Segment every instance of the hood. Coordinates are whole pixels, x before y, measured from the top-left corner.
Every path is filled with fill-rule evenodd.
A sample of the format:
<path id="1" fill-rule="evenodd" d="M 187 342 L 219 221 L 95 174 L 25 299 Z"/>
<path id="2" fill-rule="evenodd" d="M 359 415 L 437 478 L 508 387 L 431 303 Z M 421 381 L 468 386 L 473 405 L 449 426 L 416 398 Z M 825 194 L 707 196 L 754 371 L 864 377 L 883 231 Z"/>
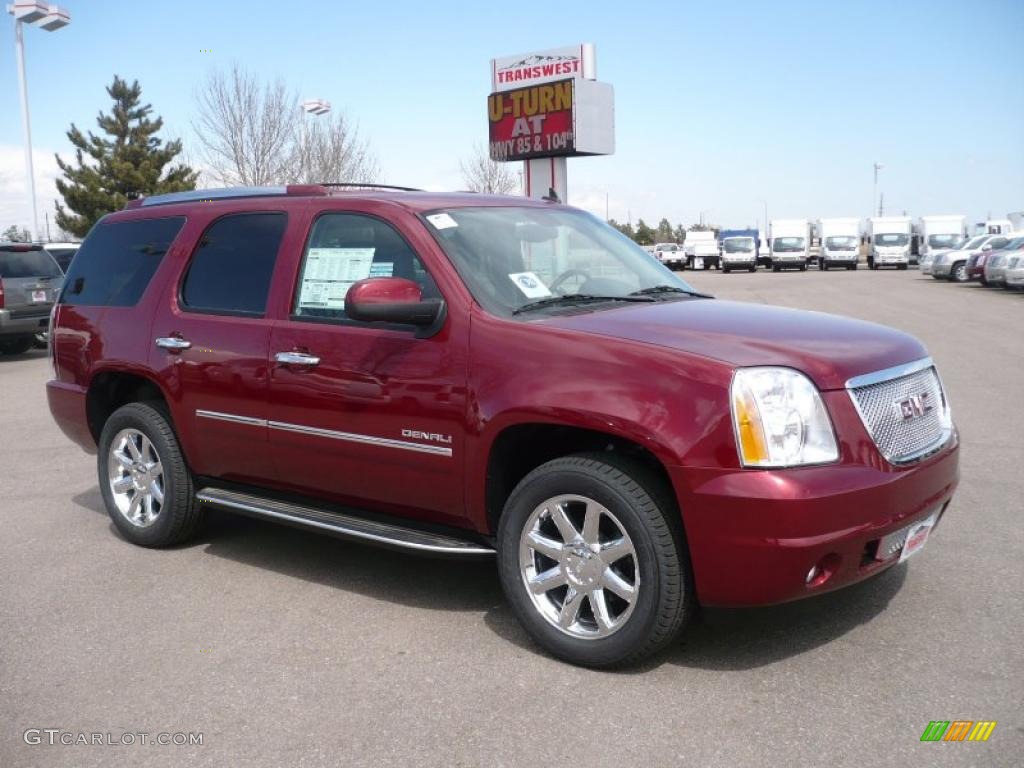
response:
<path id="1" fill-rule="evenodd" d="M 918 360 L 928 355 L 922 344 L 911 336 L 884 326 L 828 314 L 755 304 L 707 299 L 693 299 L 645 304 L 635 304 L 583 314 L 551 317 L 541 322 L 561 328 L 655 345 L 718 360 L 736 367 L 766 365 L 791 367 L 806 373 L 822 390 L 841 389 L 850 378 Z"/>

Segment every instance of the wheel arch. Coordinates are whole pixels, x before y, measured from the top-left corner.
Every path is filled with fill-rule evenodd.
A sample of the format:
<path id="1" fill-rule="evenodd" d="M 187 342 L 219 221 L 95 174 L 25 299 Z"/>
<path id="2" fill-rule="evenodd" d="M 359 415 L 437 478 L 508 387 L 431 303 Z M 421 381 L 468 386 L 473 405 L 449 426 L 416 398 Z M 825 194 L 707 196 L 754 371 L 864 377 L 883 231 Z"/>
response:
<path id="1" fill-rule="evenodd" d="M 524 418 L 506 423 L 494 429 L 481 458 L 483 482 L 476 490 L 477 507 L 482 513 L 481 527 L 492 536 L 495 532 L 506 501 L 517 484 L 535 468 L 551 460 L 573 454 L 607 452 L 641 466 L 660 487 L 656 488 L 672 505 L 671 516 L 682 524 L 682 516 L 667 468 L 672 461 L 670 451 L 652 439 L 650 435 L 615 424 L 560 421 Z"/>
<path id="2" fill-rule="evenodd" d="M 124 405 L 134 402 L 158 403 L 169 419 L 169 399 L 155 377 L 145 371 L 108 368 L 96 371 L 89 381 L 86 394 L 86 415 L 89 431 L 97 445 L 105 423 L 112 413 Z"/>

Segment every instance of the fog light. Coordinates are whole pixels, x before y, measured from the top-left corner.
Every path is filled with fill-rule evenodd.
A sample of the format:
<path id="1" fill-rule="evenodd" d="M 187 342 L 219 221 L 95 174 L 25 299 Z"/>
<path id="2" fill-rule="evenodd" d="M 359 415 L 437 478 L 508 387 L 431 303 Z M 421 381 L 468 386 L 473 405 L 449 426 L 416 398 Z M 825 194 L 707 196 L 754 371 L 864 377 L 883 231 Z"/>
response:
<path id="1" fill-rule="evenodd" d="M 826 583 L 838 570 L 841 560 L 840 556 L 836 553 L 829 553 L 820 559 L 808 572 L 805 578 L 805 584 L 811 588 L 816 588 Z"/>

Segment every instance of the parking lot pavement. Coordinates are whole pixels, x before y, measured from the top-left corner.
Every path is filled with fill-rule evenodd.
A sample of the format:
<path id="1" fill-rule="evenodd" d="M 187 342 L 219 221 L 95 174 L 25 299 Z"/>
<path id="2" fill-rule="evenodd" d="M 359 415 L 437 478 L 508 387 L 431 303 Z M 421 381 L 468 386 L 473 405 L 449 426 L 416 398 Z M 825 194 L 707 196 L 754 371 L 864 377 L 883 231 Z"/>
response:
<path id="1" fill-rule="evenodd" d="M 43 353 L 0 359 L 0 766 L 244 766 L 248 765 L 487 766 L 582 764 L 589 766 L 1018 765 L 1024 752 L 1024 551 L 1022 530 L 1024 295 L 939 283 L 914 272 L 861 272 L 681 275 L 716 296 L 842 313 L 891 325 L 923 338 L 941 370 L 962 435 L 962 486 L 943 523 L 920 556 L 864 584 L 810 601 L 759 610 L 707 611 L 672 650 L 637 671 L 607 674 L 574 668 L 543 656 L 514 622 L 491 565 L 420 559 L 227 515 L 215 515 L 198 540 L 172 550 L 151 551 L 128 545 L 115 534 L 97 491 L 94 460 L 66 441 L 49 418 L 43 388 L 48 366 Z M 202 746 L 78 745 L 26 745 L 23 732 L 30 728 L 104 734 L 202 732 Z M 923 743 L 918 740 L 930 720 L 997 720 L 988 743 Z"/>

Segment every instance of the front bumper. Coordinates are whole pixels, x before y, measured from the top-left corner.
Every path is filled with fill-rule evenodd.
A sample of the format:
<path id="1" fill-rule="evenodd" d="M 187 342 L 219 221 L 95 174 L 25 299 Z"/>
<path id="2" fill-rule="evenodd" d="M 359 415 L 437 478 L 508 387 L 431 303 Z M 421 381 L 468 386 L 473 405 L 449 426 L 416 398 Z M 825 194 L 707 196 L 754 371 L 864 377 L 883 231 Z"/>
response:
<path id="1" fill-rule="evenodd" d="M 1024 272 L 1018 271 L 1008 271 L 1005 280 L 1007 286 L 1018 287 L 1024 287 Z"/>
<path id="2" fill-rule="evenodd" d="M 880 460 L 863 464 L 843 464 L 782 470 L 754 470 L 669 467 L 670 475 L 680 502 L 691 556 L 698 599 L 703 605 L 746 606 L 784 602 L 826 592 L 856 583 L 897 563 L 898 554 L 883 560 L 875 559 L 879 539 L 937 511 L 944 513 L 958 483 L 958 437 L 955 432 L 943 449 L 920 463 L 897 469 Z M 826 560 L 834 569 L 826 581 L 809 586 L 805 581 L 811 568 Z"/>
<path id="3" fill-rule="evenodd" d="M 19 309 L 0 309 L 0 336 L 20 336 L 33 335 L 47 330 L 48 328 L 51 305 L 42 305 Z"/>
<path id="4" fill-rule="evenodd" d="M 735 259 L 728 259 L 722 258 L 722 267 L 747 269 L 756 266 L 756 259 L 752 257 L 751 258 Z"/>
<path id="5" fill-rule="evenodd" d="M 888 254 L 876 254 L 872 257 L 874 264 L 881 266 L 890 266 L 909 265 L 910 261 L 908 256 L 904 255 Z"/>

